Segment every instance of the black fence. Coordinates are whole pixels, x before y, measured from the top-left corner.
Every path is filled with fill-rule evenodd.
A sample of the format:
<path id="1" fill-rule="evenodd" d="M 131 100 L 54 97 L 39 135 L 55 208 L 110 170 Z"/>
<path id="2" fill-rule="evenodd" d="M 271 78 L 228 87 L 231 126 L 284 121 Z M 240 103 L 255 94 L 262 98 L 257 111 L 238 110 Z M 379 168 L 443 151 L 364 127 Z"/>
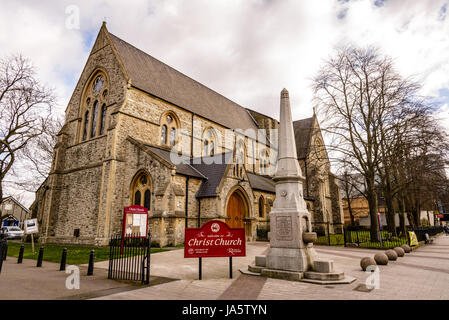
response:
<path id="1" fill-rule="evenodd" d="M 425 234 L 427 233 L 430 237 L 438 234 L 444 232 L 444 228 L 441 226 L 430 226 L 426 227 L 416 227 L 412 228 L 410 227 L 409 226 L 408 231 L 412 231 L 416 234 L 418 241 L 425 241 L 426 239 Z"/>
<path id="2" fill-rule="evenodd" d="M 143 284 L 149 284 L 150 274 L 150 262 L 151 240 L 151 236 L 149 233 L 147 237 L 141 237 L 140 234 L 133 234 L 124 236 L 120 235 L 112 236 L 109 243 L 110 249 L 108 276 L 109 279 L 139 281 Z"/>
<path id="3" fill-rule="evenodd" d="M 410 240 L 408 231 L 414 231 L 417 236 L 418 241 L 426 241 L 425 233 L 431 237 L 444 232 L 443 226 L 415 227 L 417 228 L 407 227 L 407 232 L 401 232 L 400 228 L 396 228 L 396 234 L 388 232 L 386 229 L 378 232 L 377 239 L 371 239 L 370 226 L 347 226 L 338 223 L 320 222 L 312 222 L 312 231 L 317 233 L 317 239 L 315 244 L 320 245 L 354 247 L 387 249 L 394 248 L 405 244 L 410 245 Z M 257 239 L 261 241 L 268 241 L 269 226 L 262 226 L 257 228 Z"/>
<path id="4" fill-rule="evenodd" d="M 345 246 L 344 235 L 344 225 L 340 223 L 320 222 L 312 222 L 312 231 L 317 233 L 317 239 L 315 243 L 319 245 L 338 246 Z"/>
<path id="5" fill-rule="evenodd" d="M 410 241 L 407 233 L 405 233 L 394 235 L 386 230 L 379 231 L 377 234 L 377 239 L 372 239 L 371 234 L 369 227 L 353 227 L 349 226 L 345 228 L 344 236 L 345 242 L 345 246 L 353 246 L 367 248 L 376 248 L 389 249 L 401 246 L 405 244 L 409 245 Z"/>
<path id="6" fill-rule="evenodd" d="M 444 231 L 443 227 L 439 226 L 419 227 L 407 227 L 407 232 L 401 232 L 400 230 L 396 230 L 396 235 L 385 230 L 378 232 L 378 240 L 371 239 L 371 233 L 369 227 L 355 226 L 357 227 L 347 226 L 344 233 L 345 246 L 354 246 L 368 248 L 382 248 L 386 249 L 401 246 L 405 244 L 410 245 L 410 239 L 408 231 L 413 231 L 417 236 L 418 241 L 425 241 L 425 235 L 434 236 Z"/>
<path id="7" fill-rule="evenodd" d="M 266 225 L 259 226 L 258 225 L 256 230 L 257 236 L 257 240 L 260 241 L 268 241 L 268 233 L 270 229 L 269 226 L 269 224 Z"/>

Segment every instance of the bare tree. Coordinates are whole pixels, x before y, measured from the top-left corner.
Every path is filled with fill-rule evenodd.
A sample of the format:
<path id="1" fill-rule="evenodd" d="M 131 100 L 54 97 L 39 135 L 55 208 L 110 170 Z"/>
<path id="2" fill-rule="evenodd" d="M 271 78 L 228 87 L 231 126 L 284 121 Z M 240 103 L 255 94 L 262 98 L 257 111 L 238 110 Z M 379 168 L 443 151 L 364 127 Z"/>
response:
<path id="1" fill-rule="evenodd" d="M 358 183 L 357 182 L 354 176 L 349 173 L 348 170 L 344 170 L 343 174 L 337 177 L 339 181 L 339 185 L 347 202 L 348 212 L 350 217 L 351 225 L 351 226 L 355 226 L 355 217 L 352 206 L 352 201 L 351 201 L 357 194 L 361 194 L 357 190 Z"/>
<path id="2" fill-rule="evenodd" d="M 18 189 L 30 192 L 35 192 L 50 173 L 53 155 L 54 154 L 53 150 L 57 142 L 57 136 L 63 125 L 63 117 L 50 117 L 45 128 L 41 135 L 40 135 L 28 143 L 26 147 L 21 150 L 20 155 L 20 159 L 15 168 L 12 169 L 14 179 L 11 183 Z M 23 175 L 24 170 L 27 174 Z"/>
<path id="3" fill-rule="evenodd" d="M 377 49 L 371 47 L 364 49 L 349 47 L 337 48 L 335 55 L 325 61 L 314 81 L 314 90 L 318 111 L 324 120 L 323 125 L 323 130 L 332 140 L 328 148 L 333 154 L 332 160 L 340 162 L 341 166 L 346 166 L 348 171 L 363 176 L 365 183 L 365 190 L 360 190 L 363 196 L 367 199 L 369 208 L 372 241 L 379 241 L 378 224 L 378 171 L 384 154 L 382 147 L 391 140 L 393 129 L 399 118 L 395 115 L 411 101 L 418 87 L 415 83 L 401 77 L 395 70 L 391 59 L 380 55 Z"/>
<path id="4" fill-rule="evenodd" d="M 48 128 L 49 121 L 52 106 L 55 100 L 52 90 L 51 90 L 40 84 L 36 77 L 34 68 L 28 60 L 19 55 L 16 55 L 0 60 L 0 204 L 3 199 L 3 194 L 5 178 L 15 166 L 20 155 L 30 143 L 44 133 Z"/>

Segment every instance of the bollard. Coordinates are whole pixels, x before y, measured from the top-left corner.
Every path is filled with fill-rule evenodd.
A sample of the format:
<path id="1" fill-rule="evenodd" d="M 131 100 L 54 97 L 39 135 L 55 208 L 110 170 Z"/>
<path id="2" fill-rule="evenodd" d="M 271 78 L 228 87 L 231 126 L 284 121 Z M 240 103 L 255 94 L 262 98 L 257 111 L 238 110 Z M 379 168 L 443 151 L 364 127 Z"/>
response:
<path id="1" fill-rule="evenodd" d="M 0 238 L 0 274 L 2 269 L 3 263 L 3 257 L 4 243 L 3 239 Z"/>
<path id="2" fill-rule="evenodd" d="M 42 262 L 43 258 L 44 248 L 45 247 L 41 246 L 39 252 L 37 263 L 36 267 L 37 266 L 38 267 L 42 267 Z"/>
<path id="3" fill-rule="evenodd" d="M 60 269 L 58 270 L 63 271 L 66 269 L 66 262 L 67 252 L 67 248 L 63 248 L 62 257 L 61 255 Z"/>
<path id="4" fill-rule="evenodd" d="M 4 243 L 3 254 L 3 260 L 6 260 L 7 256 L 8 247 L 8 243 L 6 239 Z"/>
<path id="5" fill-rule="evenodd" d="M 88 276 L 93 275 L 94 267 L 94 258 L 95 250 L 91 250 L 89 260 L 88 270 L 87 274 Z"/>
<path id="6" fill-rule="evenodd" d="M 20 249 L 17 263 L 20 264 L 22 263 L 24 250 L 24 245 L 21 245 Z"/>

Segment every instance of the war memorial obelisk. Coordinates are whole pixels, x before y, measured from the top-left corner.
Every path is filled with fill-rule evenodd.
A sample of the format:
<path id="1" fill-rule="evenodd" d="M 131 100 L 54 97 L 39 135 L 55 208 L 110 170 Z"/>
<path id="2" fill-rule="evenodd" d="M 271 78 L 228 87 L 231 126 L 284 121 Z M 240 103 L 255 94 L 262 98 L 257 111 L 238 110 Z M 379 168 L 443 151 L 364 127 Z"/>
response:
<path id="1" fill-rule="evenodd" d="M 249 273 L 258 274 L 264 276 L 289 280 L 313 282 L 323 284 L 331 282 L 347 283 L 352 282 L 353 278 L 345 277 L 343 272 L 334 272 L 333 261 L 318 260 L 312 243 L 316 240 L 316 233 L 312 232 L 311 215 L 308 211 L 303 196 L 303 178 L 297 158 L 296 146 L 288 91 L 284 88 L 281 93 L 280 110 L 280 121 L 278 139 L 278 159 L 276 172 L 274 177 L 276 197 L 270 215 L 270 247 L 266 256 L 256 256 L 255 265 L 248 266 Z"/>

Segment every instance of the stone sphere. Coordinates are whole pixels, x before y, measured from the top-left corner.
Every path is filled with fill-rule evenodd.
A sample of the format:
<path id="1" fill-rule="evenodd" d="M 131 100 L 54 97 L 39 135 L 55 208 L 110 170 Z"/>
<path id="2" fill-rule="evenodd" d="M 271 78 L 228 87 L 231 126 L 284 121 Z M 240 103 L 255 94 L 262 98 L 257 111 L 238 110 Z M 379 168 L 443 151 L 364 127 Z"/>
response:
<path id="1" fill-rule="evenodd" d="M 369 267 L 367 266 L 374 265 L 374 266 L 376 265 L 376 261 L 373 258 L 369 257 L 365 257 L 361 259 L 360 264 L 361 267 L 363 271 L 367 271 L 365 270 Z"/>
<path id="2" fill-rule="evenodd" d="M 397 253 L 398 257 L 404 257 L 405 253 L 405 250 L 403 248 L 399 247 L 395 247 L 393 250 Z"/>
<path id="3" fill-rule="evenodd" d="M 407 244 L 405 244 L 400 247 L 406 252 L 404 253 L 410 253 L 411 251 L 410 245 L 409 247 Z"/>
<path id="4" fill-rule="evenodd" d="M 385 253 L 380 252 L 375 254 L 374 259 L 378 266 L 379 265 L 387 265 L 388 263 L 389 258 L 388 257 Z"/>
<path id="5" fill-rule="evenodd" d="M 386 250 L 385 253 L 387 255 L 388 259 L 392 261 L 396 261 L 398 257 L 397 253 L 394 250 L 390 249 L 388 250 Z"/>

